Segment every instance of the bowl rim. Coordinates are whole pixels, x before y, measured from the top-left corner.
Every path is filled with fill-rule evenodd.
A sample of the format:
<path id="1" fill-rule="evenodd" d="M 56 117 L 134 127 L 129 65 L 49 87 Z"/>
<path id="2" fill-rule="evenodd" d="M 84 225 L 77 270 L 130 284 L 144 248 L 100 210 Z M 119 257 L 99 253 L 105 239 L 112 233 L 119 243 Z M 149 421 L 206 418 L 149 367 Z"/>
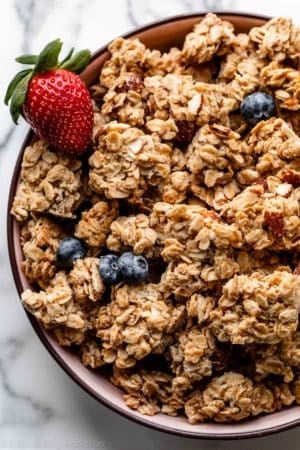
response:
<path id="1" fill-rule="evenodd" d="M 300 425 L 300 418 L 291 421 L 278 426 L 271 427 L 258 431 L 237 432 L 216 434 L 205 432 L 199 432 L 195 427 L 195 432 L 191 431 L 176 430 L 165 425 L 150 423 L 142 417 L 134 416 L 131 412 L 122 408 L 102 397 L 100 393 L 94 391 L 85 380 L 80 377 L 67 365 L 62 356 L 58 354 L 48 338 L 38 320 L 22 307 L 38 337 L 46 349 L 65 373 L 80 387 L 89 395 L 114 412 L 125 418 L 145 427 L 161 432 L 191 439 L 216 440 L 237 440 L 267 436 L 294 428 Z M 35 135 L 32 129 L 29 129 L 21 147 L 14 168 L 9 189 L 6 217 L 7 231 L 7 241 L 10 265 L 13 277 L 18 294 L 21 295 L 23 288 L 16 265 L 16 260 L 15 249 L 13 240 L 14 236 L 13 226 L 16 221 L 14 217 L 10 214 L 10 210 L 19 178 L 24 150 L 30 143 Z M 129 32 L 121 35 L 121 37 L 126 38 L 132 37 L 138 33 L 146 31 L 157 26 L 167 24 L 174 21 L 204 17 L 210 11 L 203 11 L 189 14 L 179 14 L 135 28 Z M 233 12 L 225 10 L 223 11 L 211 11 L 218 16 L 230 16 L 266 20 L 271 20 L 270 16 L 261 14 L 247 13 L 237 11 Z M 92 54 L 90 63 L 106 52 L 110 41 L 98 49 Z"/>

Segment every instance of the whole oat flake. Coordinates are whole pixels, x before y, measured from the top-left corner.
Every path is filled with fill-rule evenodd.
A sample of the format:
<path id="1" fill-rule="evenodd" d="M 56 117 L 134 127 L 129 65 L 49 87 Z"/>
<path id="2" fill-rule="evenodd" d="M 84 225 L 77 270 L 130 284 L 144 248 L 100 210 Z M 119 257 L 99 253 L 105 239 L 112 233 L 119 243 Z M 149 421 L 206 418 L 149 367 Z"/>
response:
<path id="1" fill-rule="evenodd" d="M 89 158 L 71 158 L 52 151 L 42 139 L 28 147 L 23 155 L 21 179 L 11 211 L 21 226 L 21 243 L 24 255 L 22 268 L 28 280 L 40 288 L 22 293 L 23 304 L 53 335 L 62 346 L 71 346 L 79 354 L 83 364 L 94 369 L 104 366 L 111 367 L 111 381 L 123 391 L 126 404 L 144 414 L 185 415 L 191 424 L 205 421 L 230 422 L 275 411 L 300 402 L 300 285 L 298 252 L 300 244 L 300 87 L 299 80 L 300 30 L 290 19 L 276 18 L 246 34 L 236 34 L 232 25 L 209 13 L 185 38 L 182 48 L 173 48 L 165 53 L 147 48 L 137 39 L 117 39 L 109 45 L 110 58 L 104 63 L 97 83 L 89 89 L 94 100 L 93 150 Z M 150 272 L 146 282 L 133 285 L 123 282 L 108 288 L 99 275 L 99 256 L 111 252 L 118 254 L 128 250 L 144 255 L 148 261 Z M 251 127 L 240 114 L 241 100 L 258 90 L 267 93 L 276 100 L 276 115 Z M 84 241 L 87 249 L 86 258 L 76 260 L 71 271 L 59 270 L 55 264 L 56 252 L 61 240 L 70 234 Z"/>

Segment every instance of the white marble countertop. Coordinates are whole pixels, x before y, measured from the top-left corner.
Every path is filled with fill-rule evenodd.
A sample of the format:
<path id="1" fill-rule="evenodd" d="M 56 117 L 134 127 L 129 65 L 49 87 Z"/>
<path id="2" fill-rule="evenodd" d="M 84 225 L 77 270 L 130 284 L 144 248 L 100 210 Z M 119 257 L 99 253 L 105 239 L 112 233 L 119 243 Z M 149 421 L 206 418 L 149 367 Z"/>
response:
<path id="1" fill-rule="evenodd" d="M 295 450 L 300 437 L 300 429 L 295 429 L 275 436 L 241 442 L 197 441 L 170 436 L 141 427 L 117 415 L 99 404 L 74 384 L 45 350 L 32 329 L 19 303 L 9 264 L 6 240 L 6 205 L 10 180 L 19 148 L 28 127 L 23 121 L 18 127 L 13 126 L 6 107 L 0 100 L 0 190 L 3 208 L 0 218 L 0 321 L 0 449 L 35 448 L 43 449 L 94 448 L 105 450 L 165 450 L 172 447 L 178 450 L 209 449 L 231 450 L 276 449 Z M 78 48 L 88 47 L 93 51 L 115 37 L 137 26 L 168 16 L 184 13 L 202 11 L 211 8 L 216 10 L 227 9 L 277 15 L 297 16 L 299 0 L 266 1 L 256 0 L 91 0 L 3 0 L 1 4 L 0 27 L 1 70 L 0 75 L 0 98 L 2 100 L 8 81 L 18 68 L 13 59 L 16 55 L 38 51 L 45 43 L 56 37 L 61 37 L 67 49 L 74 45 Z"/>

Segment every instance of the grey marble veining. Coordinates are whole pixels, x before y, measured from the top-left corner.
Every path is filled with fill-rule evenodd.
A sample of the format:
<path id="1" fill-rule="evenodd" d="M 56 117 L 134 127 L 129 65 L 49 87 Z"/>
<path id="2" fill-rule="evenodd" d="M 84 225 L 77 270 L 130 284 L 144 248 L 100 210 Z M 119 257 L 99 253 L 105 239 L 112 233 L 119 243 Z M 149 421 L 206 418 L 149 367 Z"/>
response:
<path id="1" fill-rule="evenodd" d="M 244 442 L 195 441 L 166 435 L 146 429 L 118 416 L 100 405 L 77 387 L 57 365 L 43 347 L 34 333 L 20 305 L 11 274 L 6 245 L 6 204 L 10 181 L 18 150 L 28 128 L 22 120 L 17 128 L 12 125 L 7 109 L 0 100 L 0 194 L 2 210 L 0 217 L 0 316 L 1 320 L 0 333 L 0 449 L 35 448 L 63 449 L 68 448 L 98 448 L 106 450 L 165 450 L 169 448 L 180 450 L 228 450 L 253 450 L 280 450 L 295 450 L 300 437 L 300 430 L 293 430 L 276 436 Z M 74 45 L 78 48 L 89 47 L 92 51 L 117 36 L 133 28 L 167 16 L 198 11 L 232 9 L 274 15 L 287 13 L 297 18 L 298 0 L 285 0 L 273 2 L 256 0 L 53 0 L 6 0 L 1 2 L 0 31 L 1 68 L 0 75 L 0 98 L 2 99 L 8 82 L 17 69 L 14 57 L 25 52 L 35 52 L 51 39 L 61 37 L 65 44 L 65 50 Z"/>

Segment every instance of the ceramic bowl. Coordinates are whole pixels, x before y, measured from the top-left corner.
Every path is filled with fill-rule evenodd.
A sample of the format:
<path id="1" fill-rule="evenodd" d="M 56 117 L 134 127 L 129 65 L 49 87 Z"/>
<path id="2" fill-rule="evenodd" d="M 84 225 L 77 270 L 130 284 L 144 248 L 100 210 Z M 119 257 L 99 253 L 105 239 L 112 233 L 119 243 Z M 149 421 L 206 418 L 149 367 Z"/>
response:
<path id="1" fill-rule="evenodd" d="M 122 392 L 110 383 L 101 373 L 90 370 L 82 365 L 78 356 L 67 349 L 60 347 L 52 337 L 47 333 L 33 316 L 28 314 L 29 319 L 36 333 L 52 356 L 71 378 L 83 389 L 100 402 L 120 414 L 140 424 L 162 431 L 187 437 L 213 439 L 236 439 L 260 436 L 277 432 L 296 426 L 300 424 L 300 407 L 295 406 L 270 415 L 266 415 L 250 419 L 241 423 L 225 424 L 206 424 L 190 425 L 185 417 L 171 417 L 161 414 L 150 417 L 142 415 L 136 411 L 129 409 L 122 400 Z M 141 28 L 125 36 L 138 38 L 149 47 L 166 50 L 173 46 L 181 46 L 185 36 L 201 18 L 205 14 L 193 14 L 193 15 L 173 17 Z M 20 245 L 20 229 L 15 219 L 8 212 L 8 242 L 11 265 L 18 293 L 31 286 L 20 268 L 22 259 L 22 253 Z M 221 13 L 222 18 L 231 22 L 234 26 L 237 32 L 248 32 L 250 28 L 264 24 L 268 19 L 267 17 L 244 14 Z M 107 47 L 103 47 L 94 54 L 91 62 L 82 75 L 87 84 L 91 84 L 97 80 L 102 66 L 108 56 Z M 34 138 L 33 132 L 29 132 L 21 148 L 11 183 L 8 210 L 10 210 L 19 181 L 22 156 L 25 148 Z"/>

